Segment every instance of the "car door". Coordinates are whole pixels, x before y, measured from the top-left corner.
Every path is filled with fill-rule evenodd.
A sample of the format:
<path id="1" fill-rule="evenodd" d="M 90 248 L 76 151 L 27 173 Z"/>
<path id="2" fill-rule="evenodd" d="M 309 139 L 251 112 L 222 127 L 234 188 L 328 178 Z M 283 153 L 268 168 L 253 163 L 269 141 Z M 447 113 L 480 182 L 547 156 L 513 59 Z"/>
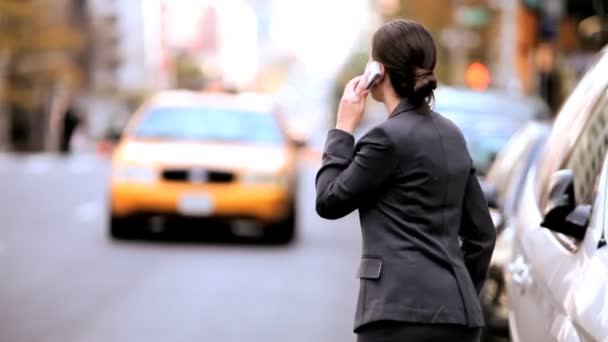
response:
<path id="1" fill-rule="evenodd" d="M 608 216 L 606 210 L 606 196 L 608 189 L 608 160 L 605 156 L 599 182 L 591 191 L 594 195 L 593 204 L 593 210 L 586 233 L 585 237 L 575 253 L 570 253 L 567 257 L 567 262 L 559 263 L 565 266 L 555 270 L 555 286 L 550 287 L 554 297 L 558 299 L 561 315 L 556 316 L 552 326 L 552 333 L 556 340 L 563 341 L 608 341 L 608 249 L 606 245 L 606 233 Z"/>
<path id="2" fill-rule="evenodd" d="M 577 276 L 566 271 L 573 270 L 581 261 L 579 251 L 585 243 L 540 227 L 547 204 L 549 181 L 555 171 L 562 168 L 573 169 L 577 202 L 592 204 L 602 161 L 608 144 L 608 128 L 604 129 L 608 120 L 604 108 L 606 101 L 606 79 L 597 76 L 597 72 L 608 73 L 608 61 L 605 55 L 592 72 L 585 77 L 563 107 L 546 146 L 541 163 L 529 171 L 516 218 L 513 252 L 506 270 L 506 279 L 510 313 L 509 318 L 511 335 L 514 341 L 580 341 L 584 332 L 578 333 L 580 329 L 568 314 L 566 307 L 569 300 L 568 292 Z"/>
<path id="3" fill-rule="evenodd" d="M 509 321 L 510 335 L 513 341 L 545 341 L 549 333 L 548 307 L 544 307 L 542 289 L 536 281 L 536 273 L 530 265 L 532 258 L 524 244 L 529 237 L 527 235 L 537 229 L 542 219 L 538 210 L 534 210 L 535 198 L 530 195 L 532 184 L 532 178 L 528 176 L 517 216 L 513 223 L 514 236 L 511 257 L 505 269 L 505 280 L 509 310 Z"/>
<path id="4" fill-rule="evenodd" d="M 593 209 L 584 238 L 582 242 L 562 234 L 543 229 L 546 236 L 556 242 L 550 247 L 546 257 L 553 259 L 551 264 L 545 265 L 546 273 L 551 276 L 543 279 L 548 291 L 545 294 L 548 300 L 555 305 L 551 325 L 551 338 L 560 341 L 597 341 L 608 339 L 608 316 L 598 316 L 603 310 L 604 314 L 608 308 L 606 286 L 608 269 L 601 267 L 599 244 L 604 226 L 605 212 L 606 177 L 606 158 L 608 151 L 608 89 L 606 89 L 595 105 L 584 128 L 572 148 L 562 167 L 573 171 L 576 205 L 591 204 Z"/>
<path id="5" fill-rule="evenodd" d="M 576 293 L 571 291 L 579 283 L 578 278 L 583 276 L 588 258 L 589 247 L 583 248 L 588 239 L 592 245 L 595 239 L 585 237 L 582 241 L 543 228 L 529 229 L 530 222 L 543 220 L 540 213 L 533 210 L 534 205 L 522 202 L 522 221 L 527 223 L 525 227 L 519 227 L 514 248 L 514 258 L 508 267 L 511 274 L 512 284 L 518 288 L 510 292 L 513 301 L 521 306 L 514 308 L 518 314 L 515 320 L 518 328 L 534 323 L 532 327 L 525 330 L 527 335 L 522 341 L 582 341 L 581 337 L 588 334 L 584 328 L 585 322 L 579 322 L 569 311 L 572 300 Z M 583 128 L 559 168 L 572 170 L 574 177 L 574 189 L 576 204 L 589 204 L 596 208 L 592 215 L 590 227 L 599 223 L 603 217 L 603 207 L 597 202 L 598 182 L 602 164 L 608 148 L 608 92 L 605 92 L 596 105 Z"/>

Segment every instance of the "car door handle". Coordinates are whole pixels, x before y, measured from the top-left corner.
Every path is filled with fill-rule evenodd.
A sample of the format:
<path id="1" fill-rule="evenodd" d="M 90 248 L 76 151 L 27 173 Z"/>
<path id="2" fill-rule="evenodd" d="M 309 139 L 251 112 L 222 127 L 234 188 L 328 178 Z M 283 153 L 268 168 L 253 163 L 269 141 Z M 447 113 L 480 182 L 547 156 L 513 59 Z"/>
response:
<path id="1" fill-rule="evenodd" d="M 530 267 L 524 260 L 522 256 L 518 256 L 514 261 L 510 262 L 507 266 L 507 270 L 511 273 L 513 281 L 517 284 L 523 285 L 529 282 L 530 278 Z"/>

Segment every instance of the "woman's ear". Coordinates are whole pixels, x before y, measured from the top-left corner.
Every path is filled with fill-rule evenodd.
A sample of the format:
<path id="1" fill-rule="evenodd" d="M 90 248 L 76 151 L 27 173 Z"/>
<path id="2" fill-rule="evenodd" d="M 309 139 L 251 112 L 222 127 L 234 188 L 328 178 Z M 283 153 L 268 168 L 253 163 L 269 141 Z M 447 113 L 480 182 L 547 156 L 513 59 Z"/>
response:
<path id="1" fill-rule="evenodd" d="M 382 63 L 378 63 L 380 66 L 380 76 L 376 83 L 378 84 L 384 81 L 384 79 L 386 72 L 384 65 Z"/>

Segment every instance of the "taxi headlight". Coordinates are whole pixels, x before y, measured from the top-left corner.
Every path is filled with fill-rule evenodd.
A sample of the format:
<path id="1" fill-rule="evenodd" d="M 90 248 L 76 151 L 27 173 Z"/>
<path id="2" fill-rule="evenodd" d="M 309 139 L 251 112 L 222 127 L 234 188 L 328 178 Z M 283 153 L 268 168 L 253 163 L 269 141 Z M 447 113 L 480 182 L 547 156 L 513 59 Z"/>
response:
<path id="1" fill-rule="evenodd" d="M 251 173 L 243 176 L 242 178 L 242 182 L 248 184 L 270 184 L 284 187 L 288 186 L 288 179 L 285 175 L 277 174 L 261 174 Z"/>
<path id="2" fill-rule="evenodd" d="M 151 183 L 157 180 L 158 176 L 157 171 L 150 167 L 140 166 L 118 166 L 113 168 L 112 173 L 112 179 L 116 181 L 126 181 L 144 183 Z"/>

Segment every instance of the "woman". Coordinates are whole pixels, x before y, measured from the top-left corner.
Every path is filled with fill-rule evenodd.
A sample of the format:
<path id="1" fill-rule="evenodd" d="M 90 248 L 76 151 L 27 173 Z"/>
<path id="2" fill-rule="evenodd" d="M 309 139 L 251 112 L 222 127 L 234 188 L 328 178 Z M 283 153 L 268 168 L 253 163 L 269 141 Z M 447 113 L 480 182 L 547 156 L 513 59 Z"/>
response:
<path id="1" fill-rule="evenodd" d="M 382 64 L 382 72 L 370 91 L 365 90 L 366 75 L 354 79 L 347 84 L 338 111 L 336 129 L 329 131 L 322 162 L 316 181 L 317 199 L 316 208 L 319 215 L 328 219 L 337 219 L 359 209 L 363 239 L 362 256 L 359 268 L 360 288 L 355 323 L 358 341 L 479 341 L 481 328 L 484 324 L 478 296 L 483 284 L 495 243 L 495 231 L 462 134 L 453 123 L 430 109 L 429 104 L 437 84 L 433 71 L 436 63 L 436 49 L 431 35 L 424 27 L 413 21 L 399 20 L 384 25 L 374 34 L 370 58 Z M 352 133 L 360 123 L 366 98 L 370 92 L 373 98 L 384 103 L 389 114 L 388 119 L 370 131 L 355 145 Z"/>

